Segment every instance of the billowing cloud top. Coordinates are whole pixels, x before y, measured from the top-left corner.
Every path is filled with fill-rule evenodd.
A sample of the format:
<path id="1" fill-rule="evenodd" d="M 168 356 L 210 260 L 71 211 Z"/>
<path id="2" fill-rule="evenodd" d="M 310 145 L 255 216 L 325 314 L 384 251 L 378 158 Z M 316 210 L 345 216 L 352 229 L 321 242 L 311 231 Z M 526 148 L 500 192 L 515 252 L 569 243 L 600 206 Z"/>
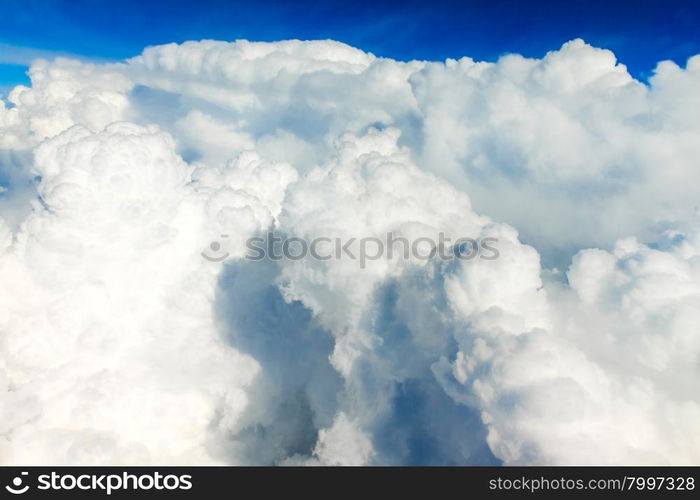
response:
<path id="1" fill-rule="evenodd" d="M 15 87 L 0 109 L 0 463 L 491 464 L 700 463 L 700 241 L 698 163 L 700 156 L 700 55 L 682 67 L 662 61 L 647 85 L 634 80 L 611 52 L 574 40 L 538 60 L 509 55 L 492 64 L 465 58 L 442 63 L 383 59 L 334 41 L 192 42 L 148 48 L 138 57 L 116 64 L 93 64 L 67 59 L 35 62 L 30 71 L 32 87 Z M 374 259 L 361 269 L 351 259 L 256 261 L 245 259 L 247 239 L 270 231 L 301 238 L 450 237 L 496 238 L 499 256 L 496 260 Z M 201 257 L 225 239 L 226 260 L 220 264 Z"/>

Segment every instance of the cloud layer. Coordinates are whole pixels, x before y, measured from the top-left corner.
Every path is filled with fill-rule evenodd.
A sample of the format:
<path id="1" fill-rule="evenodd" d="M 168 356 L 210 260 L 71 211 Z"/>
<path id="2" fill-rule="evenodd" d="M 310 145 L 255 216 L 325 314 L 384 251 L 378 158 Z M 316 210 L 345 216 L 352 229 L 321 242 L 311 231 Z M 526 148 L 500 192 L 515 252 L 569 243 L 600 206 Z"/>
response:
<path id="1" fill-rule="evenodd" d="M 148 48 L 139 57 L 116 64 L 95 64 L 66 59 L 33 63 L 30 87 L 16 87 L 0 106 L 0 272 L 0 462 L 8 463 L 492 464 L 700 463 L 700 400 L 696 388 L 700 373 L 700 229 L 696 164 L 700 149 L 700 55 L 690 59 L 685 68 L 662 61 L 647 85 L 633 79 L 611 52 L 574 40 L 538 60 L 509 54 L 493 64 L 464 59 L 440 62 L 385 60 L 337 42 L 189 42 Z M 246 238 L 272 230 L 295 237 L 383 237 L 387 232 L 413 240 L 438 235 L 498 238 L 497 260 L 376 259 L 361 270 L 349 259 L 252 262 L 244 258 Z M 219 264 L 202 258 L 211 241 L 222 242 L 229 258 Z"/>

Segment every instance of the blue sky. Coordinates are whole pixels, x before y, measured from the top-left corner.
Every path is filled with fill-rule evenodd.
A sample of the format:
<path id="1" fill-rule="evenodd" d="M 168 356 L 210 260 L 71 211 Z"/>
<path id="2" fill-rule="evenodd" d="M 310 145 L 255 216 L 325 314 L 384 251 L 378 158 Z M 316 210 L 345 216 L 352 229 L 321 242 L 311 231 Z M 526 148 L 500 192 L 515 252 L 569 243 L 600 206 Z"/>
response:
<path id="1" fill-rule="evenodd" d="M 643 79 L 650 75 L 657 61 L 670 58 L 683 65 L 689 56 L 700 52 L 700 2 L 683 0 L 587 1 L 505 0 L 449 2 L 440 0 L 387 2 L 358 0 L 240 2 L 217 0 L 180 1 L 22 0 L 3 0 L 4 13 L 0 21 L 0 88 L 26 82 L 26 66 L 32 58 L 56 53 L 111 60 L 137 55 L 146 45 L 205 38 L 231 40 L 242 38 L 267 41 L 291 38 L 309 39 L 330 38 L 342 41 L 378 55 L 400 59 L 442 59 L 467 55 L 480 60 L 493 60 L 503 53 L 514 52 L 537 57 L 573 38 L 580 37 L 595 45 L 612 49 L 636 77 Z"/>

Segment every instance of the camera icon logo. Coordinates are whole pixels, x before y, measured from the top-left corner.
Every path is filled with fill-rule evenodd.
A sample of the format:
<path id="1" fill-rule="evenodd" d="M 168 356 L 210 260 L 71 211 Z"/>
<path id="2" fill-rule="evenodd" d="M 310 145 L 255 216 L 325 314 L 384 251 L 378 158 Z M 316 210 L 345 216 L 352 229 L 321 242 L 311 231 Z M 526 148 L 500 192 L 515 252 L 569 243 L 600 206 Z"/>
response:
<path id="1" fill-rule="evenodd" d="M 13 494 L 22 494 L 29 490 L 29 484 L 22 487 L 24 476 L 28 476 L 28 472 L 21 472 L 21 475 L 16 477 L 12 479 L 12 485 L 6 485 L 5 487 L 7 491 Z"/>

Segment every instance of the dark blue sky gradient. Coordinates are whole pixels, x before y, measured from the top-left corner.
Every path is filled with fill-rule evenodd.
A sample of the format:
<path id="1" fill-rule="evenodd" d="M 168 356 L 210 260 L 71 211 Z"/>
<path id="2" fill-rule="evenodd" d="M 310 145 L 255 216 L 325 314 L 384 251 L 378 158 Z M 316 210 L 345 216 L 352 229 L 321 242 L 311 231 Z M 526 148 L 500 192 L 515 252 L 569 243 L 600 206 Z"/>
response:
<path id="1" fill-rule="evenodd" d="M 439 60 L 467 55 L 479 60 L 494 60 L 500 55 L 512 51 L 537 58 L 573 38 L 580 37 L 594 45 L 612 49 L 636 77 L 644 79 L 650 75 L 657 61 L 669 58 L 683 65 L 688 57 L 700 52 L 700 1 L 672 0 L 602 1 L 501 0 L 452 2 L 439 0 L 425 1 L 288 1 L 244 2 L 217 0 L 182 1 L 80 0 L 3 0 L 4 12 L 0 19 L 0 43 L 105 59 L 120 59 L 136 55 L 147 45 L 206 38 L 226 40 L 245 39 L 270 41 L 290 38 L 309 39 L 333 38 L 378 55 L 404 60 L 415 59 Z M 25 81 L 25 67 L 0 63 L 0 84 L 5 86 Z M 0 62 L 8 60 L 0 53 Z"/>

